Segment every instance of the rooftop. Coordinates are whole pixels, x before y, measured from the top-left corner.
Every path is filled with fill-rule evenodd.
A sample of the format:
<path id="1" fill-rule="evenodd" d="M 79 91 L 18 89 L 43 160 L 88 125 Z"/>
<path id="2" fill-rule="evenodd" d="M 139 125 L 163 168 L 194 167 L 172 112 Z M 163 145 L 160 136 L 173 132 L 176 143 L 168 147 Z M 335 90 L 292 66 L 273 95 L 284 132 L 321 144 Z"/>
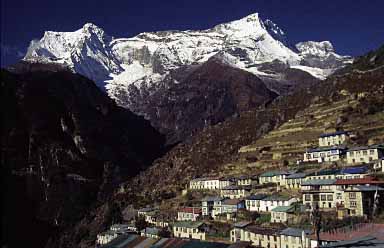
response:
<path id="1" fill-rule="evenodd" d="M 304 178 L 308 175 L 305 173 L 295 173 L 290 175 L 289 175 L 285 178 L 288 179 L 295 179 L 300 178 Z"/>
<path id="2" fill-rule="evenodd" d="M 246 198 L 248 200 L 260 200 L 265 198 L 269 195 L 263 194 L 258 194 L 254 195 L 251 195 Z"/>
<path id="3" fill-rule="evenodd" d="M 244 200 L 236 199 L 225 199 L 222 204 L 223 205 L 237 205 L 243 201 Z"/>
<path id="4" fill-rule="evenodd" d="M 182 208 L 181 208 L 177 211 L 180 212 L 191 213 L 200 214 L 202 211 L 203 210 L 199 207 L 184 207 Z"/>
<path id="5" fill-rule="evenodd" d="M 251 224 L 253 222 L 247 221 L 240 221 L 242 222 L 238 222 L 233 225 L 234 227 L 243 228 Z"/>
<path id="6" fill-rule="evenodd" d="M 281 235 L 290 236 L 298 237 L 302 237 L 304 231 L 305 235 L 309 235 L 313 233 L 311 230 L 308 230 L 296 228 L 290 228 L 290 227 L 285 229 L 280 232 Z"/>
<path id="7" fill-rule="evenodd" d="M 203 222 L 186 221 L 182 221 L 180 222 L 175 222 L 174 221 L 173 226 L 178 227 L 197 228 L 203 225 L 205 223 Z"/>
<path id="8" fill-rule="evenodd" d="M 335 179 L 314 179 L 312 180 L 305 181 L 300 185 L 305 186 L 322 185 L 331 185 L 335 184 L 337 180 Z"/>
<path id="9" fill-rule="evenodd" d="M 144 229 L 140 231 L 143 233 L 154 235 L 158 235 L 158 234 L 160 230 L 158 228 L 154 227 L 147 227 Z"/>
<path id="10" fill-rule="evenodd" d="M 356 224 L 352 226 L 345 227 L 336 229 L 331 232 L 321 232 L 320 234 L 320 238 L 321 240 L 330 241 L 335 241 L 352 240 L 365 237 L 369 235 L 369 236 L 378 238 L 379 240 L 383 240 L 384 242 L 384 224 L 361 223 L 360 224 Z M 315 235 L 313 235 L 313 238 L 315 238 Z"/>
<path id="11" fill-rule="evenodd" d="M 382 144 L 378 144 L 369 146 L 364 146 L 349 148 L 348 151 L 356 151 L 360 150 L 375 149 L 384 149 L 384 145 Z"/>
<path id="12" fill-rule="evenodd" d="M 319 137 L 322 138 L 331 136 L 335 136 L 344 134 L 348 134 L 348 132 L 346 131 L 335 131 L 337 132 L 329 133 L 325 133 L 320 135 Z"/>
<path id="13" fill-rule="evenodd" d="M 362 178 L 346 179 L 340 179 L 336 180 L 336 185 L 352 185 L 369 184 L 384 184 L 384 181 L 378 181 L 376 180 L 372 177 L 366 177 Z"/>
<path id="14" fill-rule="evenodd" d="M 365 191 L 363 192 L 372 191 L 383 191 L 384 189 L 384 188 L 374 185 L 366 186 L 368 185 L 362 185 L 358 186 L 355 186 L 350 189 L 345 189 L 345 191 Z"/>
<path id="15" fill-rule="evenodd" d="M 325 169 L 318 171 L 312 173 L 307 176 L 318 176 L 331 175 L 335 175 L 340 173 L 340 169 L 334 168 L 332 169 Z"/>
<path id="16" fill-rule="evenodd" d="M 262 227 L 257 225 L 252 225 L 250 226 L 245 227 L 245 231 L 246 230 L 253 233 L 267 235 L 273 235 L 278 234 L 281 230 L 282 229 L 266 227 Z"/>
<path id="17" fill-rule="evenodd" d="M 320 147 L 309 149 L 306 151 L 310 153 L 311 152 L 320 152 L 325 151 L 340 150 L 344 150 L 347 148 L 344 146 L 335 146 L 331 147 Z"/>
<path id="18" fill-rule="evenodd" d="M 265 201 L 286 201 L 291 199 L 294 198 L 289 196 L 275 195 L 271 195 L 263 199 Z"/>
<path id="19" fill-rule="evenodd" d="M 215 201 L 220 201 L 224 199 L 223 197 L 219 196 L 208 196 L 204 197 L 201 201 L 208 201 L 206 202 Z"/>
<path id="20" fill-rule="evenodd" d="M 367 166 L 362 166 L 358 167 L 350 167 L 341 169 L 340 174 L 362 174 L 367 172 L 368 170 Z"/>
<path id="21" fill-rule="evenodd" d="M 366 236 L 367 237 L 358 238 L 351 240 L 343 241 L 333 242 L 329 244 L 321 246 L 324 248 L 359 248 L 363 247 L 368 248 L 380 248 L 384 247 L 384 241 L 377 238 L 376 237 Z"/>
<path id="22" fill-rule="evenodd" d="M 250 190 L 251 188 L 248 186 L 231 185 L 230 185 L 225 187 L 224 186 L 223 190 L 242 190 L 242 189 L 246 190 Z"/>
<path id="23" fill-rule="evenodd" d="M 294 212 L 294 206 L 278 206 L 274 208 L 270 211 L 275 212 L 285 212 L 287 213 Z"/>

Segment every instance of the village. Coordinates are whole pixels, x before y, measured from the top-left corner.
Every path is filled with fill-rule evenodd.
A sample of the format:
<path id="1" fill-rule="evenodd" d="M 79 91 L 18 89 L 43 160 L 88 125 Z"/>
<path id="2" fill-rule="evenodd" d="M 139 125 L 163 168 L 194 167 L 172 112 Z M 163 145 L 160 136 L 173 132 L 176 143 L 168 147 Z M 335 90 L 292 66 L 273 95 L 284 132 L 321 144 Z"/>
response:
<path id="1" fill-rule="evenodd" d="M 302 154 L 302 159 L 298 160 L 295 165 L 285 169 L 267 170 L 257 174 L 249 173 L 237 176 L 209 176 L 191 179 L 179 197 L 184 200 L 183 204 L 173 211 L 153 205 L 148 205 L 131 213 L 131 218 L 124 223 L 115 223 L 108 231 L 98 234 L 96 247 L 156 247 L 222 247 L 299 248 L 336 247 L 347 242 L 352 247 L 362 247 L 367 241 L 373 247 L 384 247 L 384 224 L 377 219 L 383 218 L 384 202 L 384 145 L 378 144 L 363 146 L 349 146 L 350 133 L 345 130 L 321 134 L 318 138 L 318 144 L 316 148 L 305 149 Z"/>

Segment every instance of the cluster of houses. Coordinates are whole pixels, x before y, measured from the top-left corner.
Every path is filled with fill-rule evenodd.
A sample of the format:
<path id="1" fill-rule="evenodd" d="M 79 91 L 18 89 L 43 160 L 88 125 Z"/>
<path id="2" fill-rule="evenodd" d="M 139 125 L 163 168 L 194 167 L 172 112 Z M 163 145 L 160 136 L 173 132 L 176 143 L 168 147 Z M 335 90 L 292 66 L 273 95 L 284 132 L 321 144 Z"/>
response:
<path id="1" fill-rule="evenodd" d="M 296 248 L 317 247 L 317 241 L 312 231 L 288 227 L 299 216 L 318 209 L 321 211 L 332 212 L 340 219 L 351 217 L 371 218 L 378 210 L 384 206 L 384 182 L 374 178 L 374 172 L 384 171 L 384 145 L 376 145 L 346 149 L 345 143 L 350 138 L 347 132 L 340 131 L 335 133 L 320 135 L 319 140 L 319 147 L 305 151 L 303 162 L 343 162 L 351 167 L 338 166 L 329 166 L 324 169 L 308 168 L 293 170 L 281 170 L 267 171 L 258 175 L 245 175 L 237 177 L 208 177 L 191 179 L 188 185 L 188 191 L 201 191 L 206 196 L 200 199 L 201 205 L 181 207 L 177 210 L 177 218 L 171 219 L 163 215 L 158 209 L 150 207 L 139 209 L 138 215 L 143 216 L 146 222 L 152 226 L 139 230 L 134 230 L 132 226 L 116 226 L 98 236 L 97 244 L 105 244 L 116 238 L 120 234 L 134 231 L 147 238 L 161 238 L 160 231 L 166 227 L 174 238 L 207 241 L 209 234 L 211 221 L 217 221 L 233 223 L 229 238 L 232 243 L 246 242 L 253 246 L 265 248 Z M 240 214 L 253 212 L 262 215 L 269 215 L 269 227 L 261 226 L 248 221 L 239 221 Z"/>
<path id="2" fill-rule="evenodd" d="M 342 160 L 349 164 L 371 163 L 375 163 L 377 167 L 384 171 L 384 159 L 383 161 L 384 153 L 384 145 L 380 144 L 377 145 L 363 146 L 347 148 L 345 144 L 349 139 L 349 133 L 345 131 L 339 131 L 337 132 L 324 134 L 319 137 L 319 144 L 318 148 L 308 149 L 304 154 L 303 162 L 316 162 L 320 163 L 325 162 L 333 162 Z"/>

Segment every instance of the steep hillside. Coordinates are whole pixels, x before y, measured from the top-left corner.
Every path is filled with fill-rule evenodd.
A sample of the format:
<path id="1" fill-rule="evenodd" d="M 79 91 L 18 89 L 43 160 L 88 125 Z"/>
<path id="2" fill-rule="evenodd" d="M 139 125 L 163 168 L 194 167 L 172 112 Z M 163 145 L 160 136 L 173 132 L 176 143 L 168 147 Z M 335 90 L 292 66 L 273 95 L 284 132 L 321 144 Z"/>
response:
<path id="1" fill-rule="evenodd" d="M 152 121 L 153 126 L 168 136 L 167 140 L 170 144 L 187 138 L 207 126 L 214 125 L 233 115 L 238 115 L 243 112 L 267 103 L 273 100 L 278 95 L 269 90 L 263 82 L 259 78 L 252 74 L 224 63 L 220 59 L 213 57 L 205 63 L 195 68 L 191 71 L 186 71 L 177 72 L 185 77 L 177 83 L 162 83 L 162 89 L 158 90 L 149 97 L 147 93 L 140 91 L 130 90 L 130 94 L 138 94 L 130 99 L 136 99 L 135 103 L 131 102 L 131 109 L 137 113 L 146 113 L 145 116 Z"/>
<path id="2" fill-rule="evenodd" d="M 2 242 L 9 247 L 20 247 L 26 245 L 37 247 L 43 246 L 51 234 L 69 226 L 83 217 L 93 205 L 108 198 L 115 186 L 149 166 L 163 151 L 164 138 L 145 120 L 118 106 L 90 80 L 59 67 L 40 65 L 23 64 L 14 69 L 13 73 L 1 70 L 1 106 L 2 120 L 1 153 L 3 190 L 2 227 Z M 35 229 L 34 235 L 30 234 L 29 229 Z M 25 234 L 20 239 L 20 233 Z"/>
<path id="3" fill-rule="evenodd" d="M 365 134 L 366 140 L 373 138 L 382 139 L 382 112 L 384 108 L 383 90 L 384 86 L 384 69 L 379 69 L 372 72 L 357 72 L 338 77 L 334 77 L 316 85 L 298 91 L 288 96 L 279 98 L 266 107 L 243 113 L 213 127 L 209 127 L 194 137 L 190 142 L 181 144 L 177 146 L 160 159 L 155 161 L 153 166 L 132 181 L 127 186 L 136 192 L 141 185 L 145 185 L 141 192 L 146 195 L 156 195 L 155 199 L 162 195 L 168 196 L 184 187 L 188 180 L 194 177 L 210 174 L 219 174 L 226 165 L 238 161 L 238 151 L 242 146 L 264 141 L 258 139 L 268 133 L 267 137 L 277 136 L 283 143 L 285 138 L 290 139 L 284 132 L 279 137 L 279 127 L 293 137 L 303 136 L 293 143 L 303 145 L 294 149 L 298 151 L 312 144 L 319 133 L 327 129 L 345 128 L 353 130 L 359 130 Z M 310 120 L 297 130 L 293 125 L 306 115 Z M 378 129 L 370 131 L 368 123 L 374 124 Z M 249 161 L 245 166 L 252 165 L 254 161 Z M 316 111 L 317 115 L 311 117 Z M 271 142 L 271 146 L 277 145 Z"/>

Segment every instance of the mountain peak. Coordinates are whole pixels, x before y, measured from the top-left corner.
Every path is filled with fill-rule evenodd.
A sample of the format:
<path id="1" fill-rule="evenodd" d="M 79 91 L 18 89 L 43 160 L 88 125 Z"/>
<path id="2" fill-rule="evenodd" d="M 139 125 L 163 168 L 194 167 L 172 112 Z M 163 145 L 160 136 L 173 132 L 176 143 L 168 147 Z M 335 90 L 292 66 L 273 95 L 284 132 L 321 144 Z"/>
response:
<path id="1" fill-rule="evenodd" d="M 248 15 L 240 19 L 236 20 L 226 23 L 220 24 L 214 27 L 215 30 L 221 33 L 228 34 L 226 35 L 243 36 L 247 36 L 265 32 L 265 28 L 263 23 L 261 19 L 260 20 L 259 15 L 258 13 L 255 13 Z"/>
<path id="2" fill-rule="evenodd" d="M 320 42 L 314 41 L 307 41 L 305 42 L 301 42 L 296 44 L 296 48 L 298 49 L 301 54 L 314 54 L 322 56 L 325 56 L 331 53 L 335 53 L 334 48 L 331 42 L 329 41 L 318 41 Z"/>
<path id="3" fill-rule="evenodd" d="M 85 23 L 82 28 L 83 31 L 89 33 L 104 33 L 104 30 L 102 29 L 96 25 L 92 23 Z"/>

